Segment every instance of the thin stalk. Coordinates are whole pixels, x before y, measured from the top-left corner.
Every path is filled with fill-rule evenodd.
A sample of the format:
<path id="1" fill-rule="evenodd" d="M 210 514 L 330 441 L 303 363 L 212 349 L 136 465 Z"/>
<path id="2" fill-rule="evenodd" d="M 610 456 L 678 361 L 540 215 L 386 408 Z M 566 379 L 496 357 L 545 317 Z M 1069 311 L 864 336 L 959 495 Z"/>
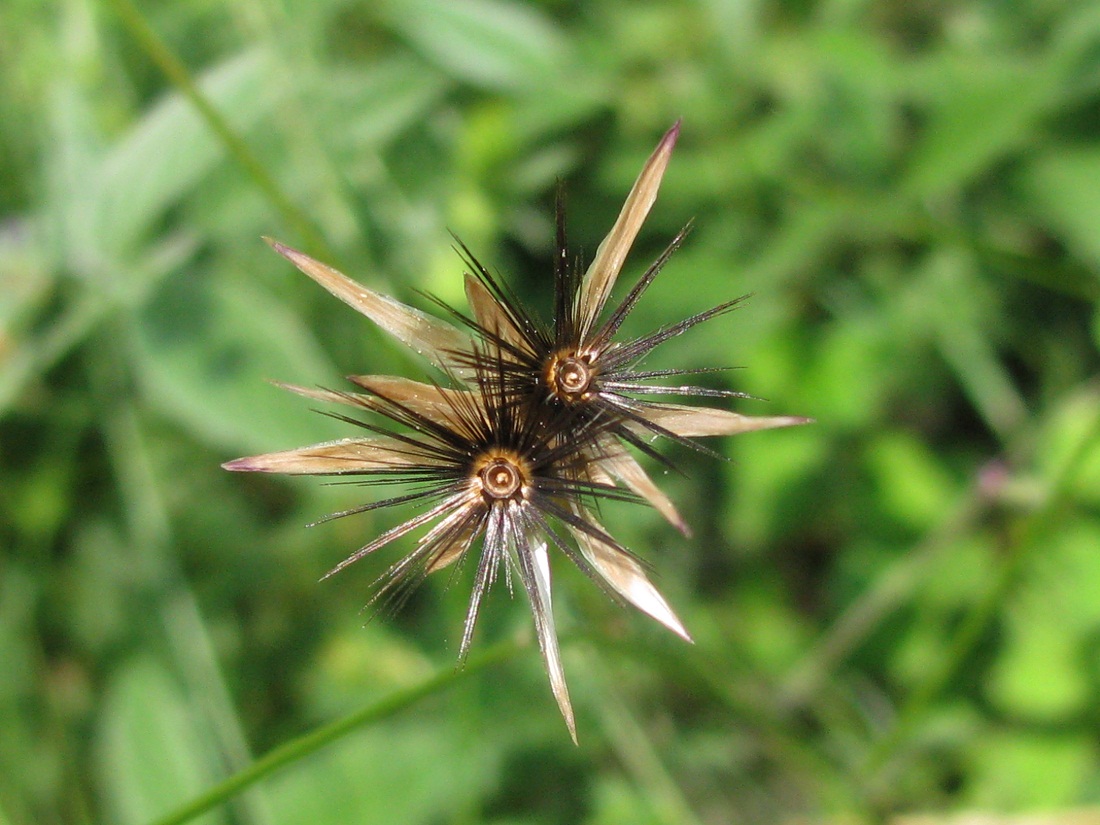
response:
<path id="1" fill-rule="evenodd" d="M 356 201 L 356 188 L 333 156 L 331 145 L 321 138 L 318 118 L 313 116 L 306 79 L 322 75 L 322 68 L 306 41 L 302 28 L 294 25 L 292 14 L 280 0 L 247 0 L 239 4 L 231 4 L 230 9 L 245 31 L 256 36 L 275 56 L 270 81 L 286 91 L 276 117 L 280 129 L 287 137 L 287 148 L 291 162 L 314 170 L 317 196 L 311 203 L 312 212 L 320 222 L 339 237 L 355 236 L 362 242 L 365 235 L 364 218 Z"/>
<path id="2" fill-rule="evenodd" d="M 615 688 L 594 656 L 588 655 L 589 674 L 594 674 L 601 688 L 598 705 L 604 730 L 609 742 L 637 786 L 651 804 L 654 814 L 660 821 L 685 825 L 701 825 L 701 821 L 692 809 L 682 789 L 664 764 L 652 739 L 631 711 L 625 696 Z"/>
<path id="3" fill-rule="evenodd" d="M 112 6 L 126 28 L 145 53 L 195 108 L 229 153 L 244 169 L 256 185 L 282 214 L 287 223 L 294 227 L 308 245 L 329 260 L 335 259 L 322 234 L 308 217 L 288 197 L 245 142 L 233 129 L 217 109 L 205 96 L 183 62 L 178 58 L 150 25 L 132 0 L 109 0 Z"/>
<path id="4" fill-rule="evenodd" d="M 279 746 L 243 770 L 229 777 L 170 814 L 155 821 L 152 825 L 180 825 L 222 804 L 279 769 L 308 756 L 362 727 L 391 717 L 422 699 L 439 693 L 467 677 L 510 658 L 525 647 L 525 643 L 512 640 L 500 643 L 480 653 L 471 655 L 462 669 L 448 668 L 419 683 L 393 693 L 345 717 Z"/>

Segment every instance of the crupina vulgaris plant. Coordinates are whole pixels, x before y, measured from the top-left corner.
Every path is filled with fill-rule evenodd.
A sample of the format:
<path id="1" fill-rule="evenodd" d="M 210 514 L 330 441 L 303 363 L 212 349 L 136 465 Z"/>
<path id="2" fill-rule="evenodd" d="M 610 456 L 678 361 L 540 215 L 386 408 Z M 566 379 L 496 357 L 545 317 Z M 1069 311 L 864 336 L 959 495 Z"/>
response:
<path id="1" fill-rule="evenodd" d="M 653 482 L 625 446 L 662 460 L 651 441 L 658 436 L 695 446 L 691 439 L 808 423 L 809 419 L 789 416 L 753 417 L 726 410 L 653 400 L 656 396 L 744 397 L 739 393 L 689 385 L 664 386 L 650 382 L 693 374 L 696 370 L 643 370 L 644 358 L 662 343 L 738 306 L 742 299 L 731 300 L 637 338 L 619 339 L 621 325 L 688 233 L 684 229 L 612 310 L 604 312 L 632 243 L 653 204 L 680 129 L 678 122 L 665 134 L 638 177 L 615 224 L 583 274 L 567 250 L 563 198 L 557 199 L 553 313 L 548 322 L 530 311 L 458 241 L 469 270 L 464 279 L 470 314 L 442 305 L 455 324 L 427 314 L 374 291 L 302 253 L 269 239 L 271 246 L 311 278 L 442 370 L 451 386 L 390 376 L 362 375 L 349 377 L 363 392 L 342 392 L 282 385 L 298 394 L 367 411 L 387 423 L 336 415 L 371 435 L 227 462 L 226 469 L 296 474 L 353 476 L 369 484 L 407 483 L 413 491 L 332 515 L 337 517 L 400 504 L 420 505 L 424 511 L 363 546 L 333 569 L 330 574 L 421 527 L 428 527 L 411 552 L 389 568 L 378 581 L 374 598 L 398 594 L 427 574 L 461 560 L 480 545 L 474 588 L 461 642 L 460 658 L 467 654 L 483 595 L 499 570 L 516 571 L 531 605 L 540 647 L 556 700 L 575 741 L 575 724 L 562 669 L 551 607 L 549 547 L 558 549 L 611 594 L 624 599 L 688 641 L 691 636 L 646 575 L 643 563 L 608 534 L 590 510 L 598 499 L 644 499 L 686 535 L 688 528 L 668 497 Z"/>
<path id="2" fill-rule="evenodd" d="M 540 647 L 555 697 L 575 740 L 575 724 L 562 668 L 552 612 L 548 546 L 560 550 L 594 580 L 604 581 L 610 555 L 620 567 L 641 569 L 640 563 L 601 527 L 581 513 L 582 501 L 637 498 L 625 490 L 589 480 L 588 466 L 613 420 L 601 416 L 582 418 L 574 410 L 524 405 L 506 384 L 501 353 L 476 350 L 470 356 L 472 391 L 440 391 L 430 404 L 396 400 L 379 391 L 371 395 L 329 392 L 326 396 L 375 415 L 381 422 L 340 415 L 339 419 L 363 429 L 369 435 L 230 461 L 225 468 L 235 470 L 352 477 L 366 485 L 406 484 L 411 491 L 331 515 L 337 517 L 400 504 L 422 505 L 423 511 L 367 543 L 330 571 L 328 576 L 419 528 L 428 527 L 411 552 L 390 566 L 377 581 L 374 598 L 401 594 L 424 576 L 461 560 L 480 541 L 474 587 L 461 640 L 460 659 L 468 653 L 482 598 L 502 567 L 511 589 L 511 571 L 515 570 L 531 605 Z M 668 622 L 678 623 L 655 589 L 649 597 Z"/>

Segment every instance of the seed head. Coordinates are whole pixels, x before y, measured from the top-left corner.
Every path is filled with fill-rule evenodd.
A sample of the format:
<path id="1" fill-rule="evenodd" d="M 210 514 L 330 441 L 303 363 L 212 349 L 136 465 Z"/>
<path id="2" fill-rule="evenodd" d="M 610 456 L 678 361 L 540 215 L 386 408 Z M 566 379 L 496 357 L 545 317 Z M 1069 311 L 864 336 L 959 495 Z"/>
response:
<path id="1" fill-rule="evenodd" d="M 432 399 L 405 400 L 379 392 L 369 395 L 287 387 L 311 397 L 340 402 L 370 416 L 334 415 L 339 419 L 366 431 L 369 435 L 226 462 L 228 470 L 350 477 L 367 486 L 407 482 L 412 491 L 330 515 L 334 518 L 396 505 L 420 505 L 423 511 L 359 548 L 330 571 L 329 576 L 415 530 L 426 529 L 412 552 L 392 564 L 375 582 L 372 604 L 381 598 L 400 600 L 425 576 L 459 561 L 479 547 L 475 581 L 460 648 L 460 659 L 468 653 L 482 599 L 501 568 L 517 573 L 531 604 L 540 646 L 555 696 L 575 740 L 575 724 L 561 664 L 551 608 L 549 546 L 558 549 L 604 589 L 638 606 L 687 639 L 687 632 L 646 576 L 642 565 L 591 516 L 590 505 L 601 500 L 633 500 L 634 496 L 614 486 L 592 480 L 591 466 L 613 421 L 581 417 L 571 408 L 536 410 L 511 396 L 501 355 L 476 350 L 471 392 L 449 392 L 437 387 Z"/>
<path id="2" fill-rule="evenodd" d="M 467 654 L 483 596 L 501 568 L 517 573 L 530 603 L 541 651 L 558 704 L 575 741 L 576 731 L 556 638 L 551 602 L 549 548 L 557 549 L 616 598 L 629 602 L 690 642 L 686 629 L 648 578 L 644 565 L 600 525 L 591 512 L 600 500 L 643 498 L 686 535 L 688 528 L 668 497 L 652 481 L 625 445 L 664 461 L 651 444 L 656 435 L 701 449 L 692 439 L 808 423 L 810 419 L 789 416 L 752 417 L 726 410 L 650 400 L 654 396 L 738 398 L 744 394 L 685 384 L 664 387 L 652 381 L 683 378 L 700 370 L 642 368 L 643 361 L 658 346 L 741 305 L 742 296 L 632 339 L 619 336 L 623 323 L 691 230 L 687 225 L 614 308 L 606 307 L 636 235 L 653 205 L 680 129 L 679 121 L 661 139 L 632 188 L 619 215 L 587 269 L 581 269 L 567 246 L 564 195 L 557 196 L 552 315 L 548 321 L 533 313 L 456 238 L 457 248 L 469 267 L 465 282 L 469 315 L 439 302 L 453 324 L 370 290 L 328 266 L 269 238 L 270 245 L 315 281 L 441 369 L 453 386 L 378 375 L 351 376 L 361 393 L 283 386 L 306 397 L 347 406 L 368 417 L 333 414 L 369 435 L 227 462 L 229 470 L 346 476 L 366 485 L 408 484 L 411 491 L 333 514 L 329 519 L 401 504 L 419 507 L 420 512 L 359 548 L 330 571 L 329 575 L 413 532 L 424 529 L 414 549 L 377 578 L 373 600 L 401 598 L 426 575 L 477 554 L 475 580 L 461 642 L 460 659 Z"/>

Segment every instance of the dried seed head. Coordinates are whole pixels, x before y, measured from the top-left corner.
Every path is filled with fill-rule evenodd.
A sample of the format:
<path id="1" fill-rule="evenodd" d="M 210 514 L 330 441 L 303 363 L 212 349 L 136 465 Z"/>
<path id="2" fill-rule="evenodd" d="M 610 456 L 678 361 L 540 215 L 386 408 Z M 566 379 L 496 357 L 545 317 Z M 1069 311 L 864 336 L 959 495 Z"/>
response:
<path id="1" fill-rule="evenodd" d="M 591 393 L 593 383 L 597 375 L 597 371 L 594 365 L 595 354 L 591 352 L 579 352 L 575 350 L 564 350 L 554 354 L 547 362 L 544 373 L 544 379 L 552 397 L 568 403 L 573 403 L 587 400 Z"/>
<path id="2" fill-rule="evenodd" d="M 373 414 L 366 420 L 336 413 L 333 417 L 365 430 L 366 435 L 227 462 L 230 470 L 349 476 L 366 485 L 384 487 L 406 481 L 413 490 L 332 514 L 332 518 L 398 505 L 417 505 L 420 512 L 360 547 L 330 571 L 329 576 L 413 532 L 426 528 L 411 551 L 378 577 L 371 603 L 398 605 L 424 576 L 457 563 L 472 552 L 477 555 L 475 579 L 459 648 L 460 659 L 466 658 L 483 599 L 500 570 L 517 574 L 530 603 L 539 644 L 555 698 L 575 742 L 576 730 L 552 615 L 549 553 L 556 548 L 592 578 L 687 638 L 687 633 L 647 578 L 641 564 L 592 517 L 591 509 L 602 500 L 634 500 L 592 469 L 606 442 L 613 441 L 613 419 L 583 417 L 574 407 L 546 408 L 519 402 L 509 382 L 501 347 L 473 352 L 469 366 L 476 389 L 462 392 L 388 377 L 357 376 L 353 381 L 371 394 L 293 388 L 309 397 L 339 403 Z"/>
<path id="3" fill-rule="evenodd" d="M 517 572 L 530 602 L 539 643 L 554 695 L 575 742 L 576 731 L 555 631 L 551 600 L 549 552 L 557 548 L 586 574 L 690 642 L 690 636 L 648 578 L 643 564 L 604 530 L 591 512 L 598 501 L 634 498 L 613 486 L 616 479 L 655 507 L 685 535 L 689 532 L 674 507 L 624 445 L 661 461 L 651 442 L 658 435 L 694 447 L 690 439 L 807 423 L 809 419 L 790 417 L 753 418 L 724 410 L 647 400 L 650 395 L 738 398 L 740 393 L 689 385 L 659 386 L 649 382 L 706 371 L 690 369 L 642 369 L 642 361 L 658 346 L 740 305 L 738 298 L 633 339 L 618 337 L 622 325 L 689 231 L 686 226 L 613 309 L 606 307 L 629 251 L 654 202 L 680 128 L 678 121 L 663 137 L 632 188 L 616 222 L 583 273 L 567 247 L 563 196 L 558 197 L 554 263 L 554 313 L 549 323 L 534 315 L 455 238 L 457 246 L 471 269 L 465 280 L 472 317 L 437 302 L 460 323 L 458 327 L 374 292 L 304 254 L 269 240 L 273 248 L 315 281 L 446 372 L 459 389 L 386 376 L 353 376 L 351 380 L 368 394 L 290 387 L 297 394 L 368 410 L 385 420 L 379 424 L 338 414 L 333 417 L 364 428 L 370 435 L 226 462 L 227 470 L 357 476 L 366 484 L 412 483 L 414 491 L 333 514 L 338 517 L 401 504 L 419 504 L 421 512 L 359 548 L 328 575 L 429 524 L 413 550 L 379 577 L 375 597 L 400 598 L 425 575 L 457 562 L 481 544 L 476 577 L 460 645 L 460 658 L 466 657 L 483 597 L 501 567 Z"/>
<path id="4" fill-rule="evenodd" d="M 620 327 L 684 239 L 691 224 L 681 231 L 614 308 L 606 306 L 635 239 L 654 202 L 680 131 L 679 120 L 665 134 L 645 164 L 608 236 L 601 242 L 588 269 L 583 271 L 567 247 L 564 198 L 559 191 L 554 252 L 554 313 L 549 323 L 532 314 L 512 291 L 488 271 L 457 237 L 455 244 L 470 268 L 464 283 L 472 314 L 471 318 L 438 301 L 442 309 L 461 323 L 458 327 L 375 292 L 302 253 L 268 239 L 272 247 L 315 281 L 476 393 L 480 345 L 495 349 L 502 355 L 502 389 L 533 404 L 566 408 L 580 419 L 617 418 L 611 437 L 657 460 L 662 460 L 650 444 L 654 434 L 710 453 L 691 439 L 805 424 L 811 419 L 789 416 L 751 417 L 721 409 L 651 401 L 649 395 L 725 398 L 744 397 L 739 392 L 688 385 L 660 387 L 653 380 L 674 379 L 709 370 L 641 368 L 644 358 L 661 344 L 739 306 L 738 298 L 633 339 L 619 337 Z M 605 438 L 598 453 L 589 448 L 588 459 L 596 459 L 608 483 L 617 479 L 651 503 L 686 536 L 689 531 L 670 500 L 655 486 L 635 459 L 623 449 L 611 451 Z M 463 390 L 445 391 L 390 377 L 360 376 L 354 380 L 371 393 L 377 390 L 432 418 L 446 417 Z M 274 469 L 278 459 L 233 463 L 233 469 L 260 469 L 270 472 L 312 472 L 316 469 Z M 334 400 L 315 390 L 295 388 L 300 394 Z M 341 447 L 325 446 L 318 454 L 325 457 Z M 299 465 L 311 468 L 324 466 L 323 459 Z"/>
<path id="5" fill-rule="evenodd" d="M 474 463 L 474 476 L 482 494 L 488 503 L 511 499 L 524 499 L 532 481 L 530 467 L 522 457 L 512 453 L 501 451 L 492 451 L 479 456 Z"/>

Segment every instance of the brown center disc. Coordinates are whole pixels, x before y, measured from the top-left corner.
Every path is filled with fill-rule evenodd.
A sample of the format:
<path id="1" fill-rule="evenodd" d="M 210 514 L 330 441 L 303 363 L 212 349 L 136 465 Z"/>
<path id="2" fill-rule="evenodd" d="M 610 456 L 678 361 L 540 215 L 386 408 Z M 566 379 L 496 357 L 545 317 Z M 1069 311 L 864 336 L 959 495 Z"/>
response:
<path id="1" fill-rule="evenodd" d="M 547 378 L 555 395 L 568 400 L 576 400 L 588 392 L 595 376 L 595 372 L 588 358 L 582 355 L 560 353 L 552 359 L 547 369 Z"/>
<path id="2" fill-rule="evenodd" d="M 516 464 L 504 457 L 497 457 L 488 461 L 479 473 L 481 479 L 483 492 L 488 497 L 496 499 L 506 499 L 515 495 L 523 485 L 523 474 L 521 470 Z"/>

